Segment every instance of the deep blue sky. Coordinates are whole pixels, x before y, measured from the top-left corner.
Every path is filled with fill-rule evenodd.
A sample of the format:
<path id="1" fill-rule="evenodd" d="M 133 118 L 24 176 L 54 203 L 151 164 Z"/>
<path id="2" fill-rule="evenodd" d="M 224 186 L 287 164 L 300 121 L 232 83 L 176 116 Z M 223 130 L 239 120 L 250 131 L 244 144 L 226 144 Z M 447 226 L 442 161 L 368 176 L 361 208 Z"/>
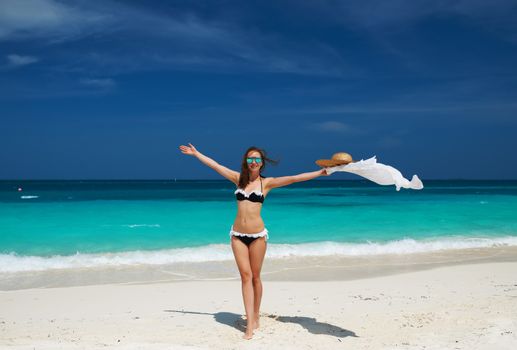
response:
<path id="1" fill-rule="evenodd" d="M 249 145 L 263 146 L 281 164 L 269 168 L 265 175 L 277 176 L 315 170 L 315 159 L 329 157 L 336 151 L 348 151 L 358 160 L 376 155 L 379 162 L 395 166 L 408 178 L 417 173 L 422 179 L 517 179 L 517 1 L 418 1 L 412 0 L 370 1 L 108 1 L 2 0 L 0 4 L 0 179 L 151 179 L 220 178 L 217 174 L 177 150 L 178 145 L 189 142 L 224 165 L 238 170 L 242 154 Z M 358 178 L 345 173 L 331 178 Z"/>

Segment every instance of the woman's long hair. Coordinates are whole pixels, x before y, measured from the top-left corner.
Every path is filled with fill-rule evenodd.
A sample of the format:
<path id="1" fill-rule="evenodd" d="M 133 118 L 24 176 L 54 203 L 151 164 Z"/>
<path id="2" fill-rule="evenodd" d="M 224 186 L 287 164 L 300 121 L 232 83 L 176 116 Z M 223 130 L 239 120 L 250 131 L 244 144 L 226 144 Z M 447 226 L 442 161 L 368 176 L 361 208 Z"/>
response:
<path id="1" fill-rule="evenodd" d="M 268 158 L 266 151 L 254 146 L 250 146 L 244 154 L 241 165 L 241 170 L 240 174 L 238 187 L 243 189 L 247 186 L 250 181 L 250 173 L 247 162 L 247 155 L 252 151 L 256 151 L 261 154 L 262 162 L 259 173 L 262 178 L 262 172 L 265 168 L 267 162 L 276 165 L 278 161 Z"/>

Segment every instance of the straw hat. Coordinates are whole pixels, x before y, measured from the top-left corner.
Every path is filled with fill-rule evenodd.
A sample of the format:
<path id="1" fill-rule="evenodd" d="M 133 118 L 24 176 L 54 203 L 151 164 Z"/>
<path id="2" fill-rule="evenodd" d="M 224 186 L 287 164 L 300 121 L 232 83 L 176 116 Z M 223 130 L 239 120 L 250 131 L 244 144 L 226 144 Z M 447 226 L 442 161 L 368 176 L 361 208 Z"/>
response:
<path id="1" fill-rule="evenodd" d="M 328 159 L 320 159 L 316 161 L 316 164 L 322 167 L 329 167 L 347 164 L 353 162 L 352 156 L 349 154 L 345 152 L 339 152 L 334 154 L 330 160 Z"/>

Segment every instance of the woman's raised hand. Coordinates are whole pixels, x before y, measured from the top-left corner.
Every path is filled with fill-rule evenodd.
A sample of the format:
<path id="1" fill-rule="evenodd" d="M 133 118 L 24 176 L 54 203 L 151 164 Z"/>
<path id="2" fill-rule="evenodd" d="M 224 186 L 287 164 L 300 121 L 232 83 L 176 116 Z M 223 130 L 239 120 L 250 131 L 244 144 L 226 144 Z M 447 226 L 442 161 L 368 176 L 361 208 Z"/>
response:
<path id="1" fill-rule="evenodd" d="M 187 147 L 183 145 L 179 146 L 180 149 L 183 154 L 192 155 L 192 156 L 196 155 L 198 151 L 197 150 L 190 142 Z"/>

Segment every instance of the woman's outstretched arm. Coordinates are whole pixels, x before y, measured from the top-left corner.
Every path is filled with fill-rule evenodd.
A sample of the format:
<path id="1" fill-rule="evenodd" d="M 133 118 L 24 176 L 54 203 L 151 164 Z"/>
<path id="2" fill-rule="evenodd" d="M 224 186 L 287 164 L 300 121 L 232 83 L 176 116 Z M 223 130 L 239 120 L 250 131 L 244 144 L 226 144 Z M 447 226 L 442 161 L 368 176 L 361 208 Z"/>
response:
<path id="1" fill-rule="evenodd" d="M 190 142 L 188 147 L 183 145 L 179 146 L 180 149 L 183 154 L 194 156 L 200 160 L 204 164 L 213 169 L 218 173 L 229 180 L 236 184 L 238 184 L 240 174 L 237 172 L 217 163 L 216 161 L 204 155 L 196 149 Z"/>
<path id="2" fill-rule="evenodd" d="M 275 188 L 289 185 L 293 183 L 298 182 L 307 181 L 316 178 L 320 176 L 327 176 L 326 169 L 321 169 L 316 171 L 298 174 L 299 175 L 286 176 L 274 178 L 269 178 L 268 182 L 266 186 L 271 189 Z"/>

